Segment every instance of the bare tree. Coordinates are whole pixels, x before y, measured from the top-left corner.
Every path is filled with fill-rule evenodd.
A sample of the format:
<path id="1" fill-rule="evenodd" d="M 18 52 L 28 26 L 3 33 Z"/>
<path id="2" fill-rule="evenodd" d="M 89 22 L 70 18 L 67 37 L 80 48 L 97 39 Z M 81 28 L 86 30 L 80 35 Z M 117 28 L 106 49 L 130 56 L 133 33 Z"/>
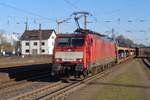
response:
<path id="1" fill-rule="evenodd" d="M 6 36 L 4 35 L 6 34 L 4 30 L 0 30 L 0 51 L 8 51 L 12 50 L 12 46 L 11 45 L 7 40 Z"/>
<path id="2" fill-rule="evenodd" d="M 120 35 L 116 37 L 116 40 L 119 46 L 124 47 L 134 47 L 135 45 L 135 43 L 130 39 L 126 38 L 122 35 Z"/>

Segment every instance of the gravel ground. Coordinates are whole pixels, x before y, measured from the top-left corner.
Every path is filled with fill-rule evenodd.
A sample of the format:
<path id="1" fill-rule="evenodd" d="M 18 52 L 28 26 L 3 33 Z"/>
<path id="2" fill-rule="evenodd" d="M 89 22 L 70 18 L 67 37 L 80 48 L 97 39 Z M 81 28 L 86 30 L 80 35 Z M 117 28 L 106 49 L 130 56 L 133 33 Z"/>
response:
<path id="1" fill-rule="evenodd" d="M 1 73 L 0 71 L 0 85 L 1 83 L 1 82 L 6 81 L 10 79 L 8 73 Z"/>
<path id="2" fill-rule="evenodd" d="M 12 97 L 25 93 L 32 91 L 39 88 L 47 85 L 51 83 L 45 82 L 36 82 L 31 85 L 24 88 L 18 90 L 10 93 L 8 94 L 7 95 L 4 91 L 0 91 L 1 95 L 0 93 L 0 100 L 7 100 L 11 98 Z M 2 93 L 1 94 L 1 92 L 2 92 Z"/>
<path id="3" fill-rule="evenodd" d="M 120 65 L 117 65 L 113 72 L 102 78 L 91 83 L 84 88 L 75 92 L 65 99 L 68 100 L 150 100 L 150 70 L 144 65 L 142 61 L 138 59 L 135 59 L 131 61 Z"/>

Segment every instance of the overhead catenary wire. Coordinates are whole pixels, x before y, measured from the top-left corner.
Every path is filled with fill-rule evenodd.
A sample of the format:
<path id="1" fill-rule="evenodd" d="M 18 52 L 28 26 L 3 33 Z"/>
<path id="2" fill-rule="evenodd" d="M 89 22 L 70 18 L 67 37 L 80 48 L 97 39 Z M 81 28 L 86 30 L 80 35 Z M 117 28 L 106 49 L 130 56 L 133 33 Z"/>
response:
<path id="1" fill-rule="evenodd" d="M 67 0 L 62 0 L 71 6 L 75 9 L 77 10 L 81 10 L 81 9 L 71 2 Z"/>
<path id="2" fill-rule="evenodd" d="M 56 20 L 42 16 L 33 12 L 28 11 L 21 8 L 16 7 L 11 5 L 12 4 L 8 4 L 6 3 L 0 2 L 0 5 L 3 6 L 16 10 L 20 12 L 26 13 L 34 16 L 40 17 L 41 19 L 50 20 L 56 22 Z M 69 0 L 62 0 L 64 1 L 75 9 L 77 10 L 81 10 L 81 9 Z M 148 22 L 148 20 L 142 19 L 140 20 L 137 21 L 139 22 Z M 103 26 L 104 26 L 110 30 L 113 29 L 111 28 L 106 25 L 105 26 L 103 22 Z M 130 19 L 126 21 L 132 23 L 130 22 L 134 23 L 133 22 L 135 23 L 135 21 L 134 21 Z M 9 25 L 10 21 L 11 18 L 8 18 L 7 22 Z M 116 10 L 116 11 L 111 12 L 114 13 L 115 13 L 119 11 L 120 10 Z M 38 22 L 37 21 L 37 19 L 34 19 L 34 23 Z M 100 23 L 102 22 L 97 22 Z M 111 13 L 110 11 L 109 13 Z"/>
<path id="3" fill-rule="evenodd" d="M 5 7 L 13 9 L 17 11 L 31 15 L 39 17 L 43 19 L 47 20 L 56 21 L 54 19 L 48 18 L 33 12 L 28 11 L 21 8 L 16 7 L 9 4 L 8 4 L 1 2 L 0 1 L 0 5 Z"/>
<path id="4" fill-rule="evenodd" d="M 83 11 L 81 9 L 71 2 L 67 0 L 62 0 L 71 6 L 75 9 L 81 11 Z M 93 18 L 97 21 L 95 22 L 98 23 L 97 18 Z M 105 26 L 110 29 L 110 28 L 105 25 L 103 26 Z"/>

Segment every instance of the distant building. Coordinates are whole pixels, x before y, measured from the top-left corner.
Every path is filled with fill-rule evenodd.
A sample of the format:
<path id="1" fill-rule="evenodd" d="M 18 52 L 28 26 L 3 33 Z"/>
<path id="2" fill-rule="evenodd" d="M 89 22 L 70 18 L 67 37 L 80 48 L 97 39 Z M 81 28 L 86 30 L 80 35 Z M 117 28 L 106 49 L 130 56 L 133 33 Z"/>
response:
<path id="1" fill-rule="evenodd" d="M 20 39 L 21 45 L 21 54 L 24 55 L 49 55 L 47 54 L 51 55 L 53 52 L 54 44 L 56 36 L 56 34 L 55 30 L 26 30 L 23 34 Z"/>

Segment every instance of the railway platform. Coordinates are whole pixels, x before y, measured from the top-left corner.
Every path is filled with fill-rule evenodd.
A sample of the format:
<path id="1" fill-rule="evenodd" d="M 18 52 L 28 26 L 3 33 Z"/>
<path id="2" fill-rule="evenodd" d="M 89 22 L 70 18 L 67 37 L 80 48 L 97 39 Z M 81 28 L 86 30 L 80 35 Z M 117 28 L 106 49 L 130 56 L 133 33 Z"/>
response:
<path id="1" fill-rule="evenodd" d="M 47 55 L 43 56 L 27 56 L 23 57 L 19 56 L 5 57 L 0 57 L 0 68 L 5 68 L 14 67 L 27 66 L 31 65 L 42 64 L 51 63 L 52 57 L 53 56 L 47 56 L 49 55 L 45 56 Z"/>

